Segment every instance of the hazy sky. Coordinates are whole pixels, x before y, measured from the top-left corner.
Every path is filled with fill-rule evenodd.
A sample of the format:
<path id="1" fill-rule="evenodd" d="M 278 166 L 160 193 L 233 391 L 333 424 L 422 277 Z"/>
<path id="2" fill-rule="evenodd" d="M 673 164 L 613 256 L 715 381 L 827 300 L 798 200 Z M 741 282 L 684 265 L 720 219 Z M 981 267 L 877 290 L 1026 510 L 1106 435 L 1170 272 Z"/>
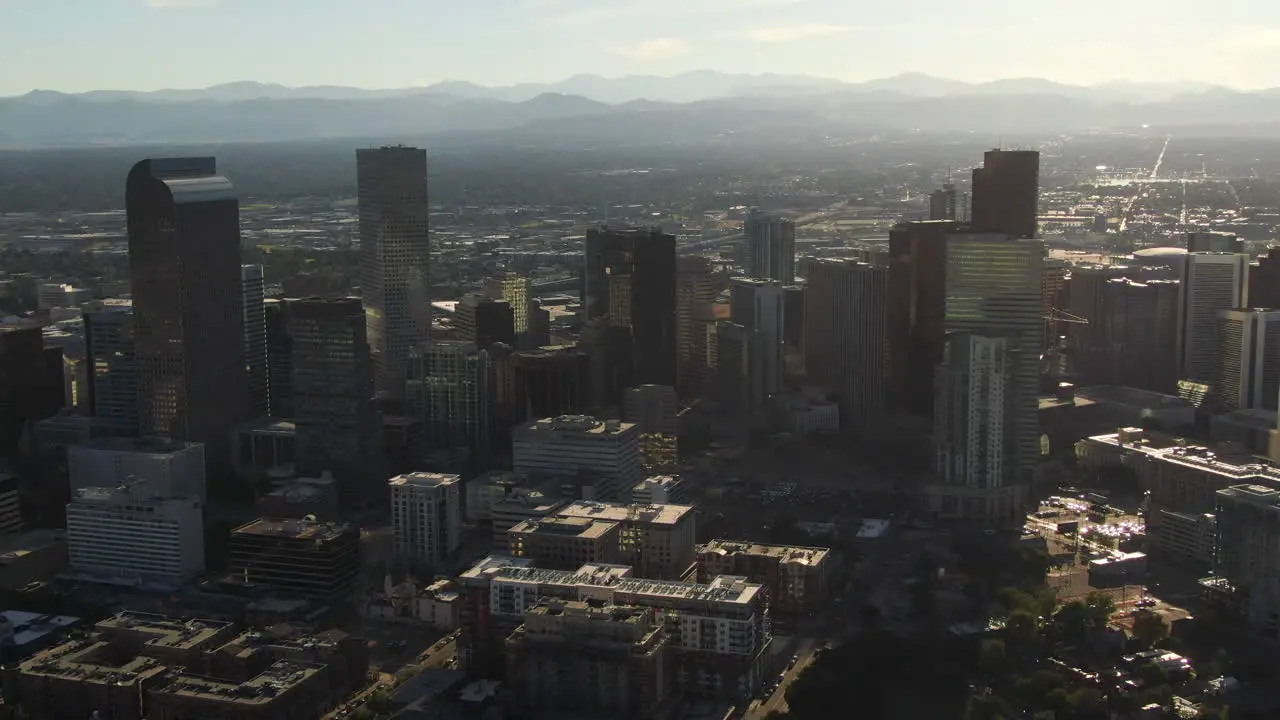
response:
<path id="1" fill-rule="evenodd" d="M 1093 0 L 1013 2 L 1009 0 L 0 0 L 0 95 L 19 94 L 35 88 L 69 91 L 202 86 L 249 79 L 290 85 L 331 84 L 398 88 L 456 78 L 488 84 L 557 80 L 584 71 L 611 76 L 638 73 L 670 74 L 692 69 L 813 74 L 858 81 L 913 70 L 971 81 L 1033 75 L 1077 84 L 1110 80 L 1199 80 L 1239 87 L 1280 87 L 1280 3 L 1255 0 Z"/>

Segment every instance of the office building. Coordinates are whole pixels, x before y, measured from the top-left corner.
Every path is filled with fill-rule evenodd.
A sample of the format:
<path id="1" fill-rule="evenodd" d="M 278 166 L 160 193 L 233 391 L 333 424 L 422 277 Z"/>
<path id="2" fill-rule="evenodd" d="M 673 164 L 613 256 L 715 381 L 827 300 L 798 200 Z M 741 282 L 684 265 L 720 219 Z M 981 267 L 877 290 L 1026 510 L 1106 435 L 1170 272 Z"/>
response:
<path id="1" fill-rule="evenodd" d="M 636 228 L 621 230 L 601 228 L 588 230 L 585 247 L 584 316 L 586 320 L 603 319 L 613 330 L 609 342 L 618 345 L 617 352 L 629 361 L 629 366 L 617 368 L 613 375 L 619 379 L 608 388 L 611 402 L 616 403 L 623 387 L 647 383 L 674 385 L 676 378 L 676 266 L 675 237 L 655 229 Z"/>
<path id="2" fill-rule="evenodd" d="M 1249 270 L 1248 293 L 1248 307 L 1255 308 L 1280 308 L 1280 246 L 1268 247 L 1266 254 L 1259 257 L 1257 261 L 1251 264 Z"/>
<path id="3" fill-rule="evenodd" d="M 102 421 L 115 434 L 128 437 L 137 433 L 139 404 L 138 371 L 135 354 L 134 333 L 134 316 L 131 302 L 104 303 L 85 308 L 83 317 L 88 368 L 87 377 L 88 414 Z"/>
<path id="4" fill-rule="evenodd" d="M 454 315 L 454 336 L 456 340 L 471 343 L 483 350 L 487 350 L 496 343 L 503 343 L 514 348 L 516 340 L 515 318 L 512 306 L 504 301 L 498 301 L 473 293 L 468 293 L 457 303 Z"/>
<path id="5" fill-rule="evenodd" d="M 515 341 L 513 347 L 518 350 L 534 350 L 547 344 L 549 340 L 546 336 L 550 328 L 543 326 L 545 322 L 549 323 L 547 312 L 537 305 L 533 297 L 532 280 L 527 276 L 510 273 L 501 280 L 500 289 L 501 299 L 511 308 Z"/>
<path id="6" fill-rule="evenodd" d="M 307 519 L 295 520 L 262 518 L 233 529 L 229 543 L 230 581 L 295 596 L 321 598 L 343 598 L 355 587 L 360 567 L 360 542 L 358 529 L 351 525 L 335 523 L 322 523 Z"/>
<path id="7" fill-rule="evenodd" d="M 810 263 L 805 294 L 804 353 L 807 379 L 832 391 L 840 406 L 842 427 L 865 428 L 878 419 L 885 407 L 888 267 L 845 260 L 820 259 Z"/>
<path id="8" fill-rule="evenodd" d="M 491 536 L 493 552 L 508 555 L 510 544 L 510 530 L 527 521 L 539 521 L 550 518 L 569 503 L 559 483 L 547 482 L 537 487 L 524 487 L 515 489 L 503 499 L 492 503 L 489 509 L 491 520 Z"/>
<path id="9" fill-rule="evenodd" d="M 1013 151 L 996 149 L 985 152 L 983 167 L 973 169 L 970 225 L 976 232 L 1008 235 L 1017 238 L 1035 238 L 1038 232 L 1038 206 L 1039 152 L 1024 150 Z"/>
<path id="10" fill-rule="evenodd" d="M 74 572 L 96 577 L 173 582 L 183 582 L 205 571 L 203 503 L 196 497 L 157 498 L 134 493 L 129 485 L 117 488 L 83 488 L 76 491 L 66 510 L 66 528 L 70 569 Z"/>
<path id="11" fill-rule="evenodd" d="M 71 489 L 131 487 L 135 496 L 148 498 L 195 497 L 203 502 L 207 500 L 205 447 L 199 443 L 180 442 L 161 438 L 105 438 L 70 446 L 67 450 Z"/>
<path id="12" fill-rule="evenodd" d="M 715 303 L 721 289 L 721 284 L 709 259 L 700 256 L 682 255 L 677 258 L 676 300 L 677 389 L 683 399 L 701 397 L 710 390 L 710 370 L 708 344 L 714 337 Z"/>
<path id="13" fill-rule="evenodd" d="M 889 357 L 887 399 L 893 409 L 924 417 L 932 417 L 932 381 L 936 366 L 941 361 L 944 339 L 947 236 L 955 230 L 957 224 L 950 220 L 906 223 L 895 226 L 890 232 L 889 243 L 890 258 L 886 315 L 886 332 Z"/>
<path id="14" fill-rule="evenodd" d="M 751 407 L 762 408 L 769 398 L 780 391 L 784 369 L 783 354 L 784 306 L 782 286 L 776 281 L 740 278 L 730 283 L 730 314 L 733 322 L 743 327 L 748 334 L 747 377 Z"/>
<path id="15" fill-rule="evenodd" d="M 638 505 L 663 504 L 688 504 L 690 489 L 689 485 L 681 477 L 673 475 L 659 475 L 646 478 L 634 487 L 631 494 L 630 503 Z"/>
<path id="16" fill-rule="evenodd" d="M 1241 254 L 1245 253 L 1244 241 L 1233 233 L 1225 232 L 1201 231 L 1186 233 L 1186 249 L 1188 253 L 1196 253 L 1201 252 Z"/>
<path id="17" fill-rule="evenodd" d="M 303 476 L 316 477 L 327 471 L 337 479 L 344 503 L 367 502 L 372 491 L 371 481 L 380 473 L 376 465 L 380 443 L 380 427 L 373 401 L 373 367 L 366 338 L 365 309 L 358 298 L 297 300 L 289 303 L 288 318 L 292 352 L 291 368 L 297 451 L 297 472 Z"/>
<path id="18" fill-rule="evenodd" d="M 427 160 L 425 151 L 417 148 L 398 146 L 356 150 L 359 211 L 360 285 L 368 320 L 367 335 L 374 366 L 375 387 L 379 396 L 396 396 L 403 391 L 408 356 L 412 348 L 430 339 L 429 268 L 430 259 Z"/>
<path id="19" fill-rule="evenodd" d="M 268 416 L 270 411 L 268 353 L 263 272 L 261 265 L 241 265 L 241 276 L 243 299 L 243 318 L 248 397 L 249 404 L 247 418 L 256 418 Z"/>
<path id="20" fill-rule="evenodd" d="M 969 332 L 948 333 L 943 360 L 938 369 L 934 407 L 935 470 L 940 484 L 926 488 L 926 502 L 929 512 L 942 519 L 959 519 L 995 525 L 1018 523 L 1027 499 L 1028 485 L 1019 482 L 1015 469 L 1018 462 L 1015 429 L 1014 383 L 1018 357 L 1007 338 L 983 337 Z"/>
<path id="21" fill-rule="evenodd" d="M 1012 450 L 1011 462 L 1004 470 L 1004 485 L 1029 484 L 1039 460 L 1040 438 L 1037 426 L 1042 325 L 1041 286 L 1044 246 L 1038 241 L 1014 240 L 1004 235 L 954 234 L 948 240 L 945 329 L 949 332 L 968 332 L 981 337 L 1002 338 L 1006 341 L 1011 361 L 1008 396 L 1011 430 L 1006 440 Z"/>
<path id="22" fill-rule="evenodd" d="M 942 188 L 931 192 L 929 200 L 929 221 L 954 221 L 959 220 L 958 194 L 956 188 L 952 183 L 948 182 Z"/>
<path id="23" fill-rule="evenodd" d="M 1209 586 L 1219 588 L 1249 623 L 1269 638 L 1280 638 L 1280 589 L 1273 580 L 1280 572 L 1280 553 L 1276 553 L 1275 538 L 1280 527 L 1280 491 L 1273 486 L 1244 484 L 1217 490 L 1214 514 L 1216 521 L 1216 537 L 1213 572 L 1215 577 Z"/>
<path id="24" fill-rule="evenodd" d="M 428 452 L 465 448 L 475 460 L 486 461 L 493 450 L 494 374 L 489 353 L 470 342 L 452 341 L 429 342 L 410 353 L 405 406 L 411 417 L 421 419 L 425 425 L 425 444 Z"/>
<path id="25" fill-rule="evenodd" d="M 37 307 L 42 312 L 47 312 L 55 308 L 74 309 L 91 300 L 93 295 L 91 290 L 63 283 L 44 283 L 37 289 Z"/>
<path id="26" fill-rule="evenodd" d="M 715 334 L 714 341 L 709 349 L 709 355 L 716 379 L 714 396 L 726 411 L 748 413 L 757 405 L 752 394 L 751 373 L 751 334 L 742 326 L 732 322 L 723 320 L 715 323 L 714 330 Z"/>
<path id="27" fill-rule="evenodd" d="M 462 483 L 459 476 L 434 473 L 417 472 L 394 477 L 389 480 L 392 513 L 393 549 L 396 559 L 414 568 L 443 569 L 462 543 L 461 490 Z"/>
<path id="28" fill-rule="evenodd" d="M 570 570 L 587 563 L 613 564 L 621 561 L 621 550 L 623 546 L 621 524 L 611 521 L 577 517 L 552 516 L 521 521 L 507 531 L 507 552 L 513 557 L 530 559 L 540 568 Z"/>
<path id="29" fill-rule="evenodd" d="M 665 468 L 673 467 L 678 462 L 678 417 L 680 407 L 675 388 L 657 385 L 643 385 L 627 389 L 624 399 L 623 420 L 636 425 L 640 434 L 641 455 L 646 469 Z"/>
<path id="30" fill-rule="evenodd" d="M 713 578 L 724 575 L 741 576 L 766 588 L 771 616 L 804 616 L 821 610 L 829 602 L 835 581 L 830 549 L 822 548 L 776 545 L 717 539 L 696 547 L 699 582 L 710 582 Z"/>
<path id="31" fill-rule="evenodd" d="M 599 606 L 585 601 L 550 599 L 524 609 L 521 625 L 505 640 L 507 688 L 514 706 L 532 713 L 563 713 L 575 716 L 614 718 L 621 720 L 661 720 L 672 717 L 678 706 L 675 693 L 675 670 L 670 636 L 657 612 L 653 608 L 609 605 Z"/>
<path id="32" fill-rule="evenodd" d="M 579 414 L 587 409 L 589 389 L 589 369 L 587 355 L 575 346 L 567 345 L 515 352 L 497 361 L 495 403 L 502 424 L 508 427 L 537 418 Z"/>
<path id="33" fill-rule="evenodd" d="M 759 689 L 766 672 L 772 637 L 765 588 L 738 576 L 720 576 L 705 584 L 646 579 L 626 565 L 587 564 L 572 571 L 535 568 L 527 559 L 490 556 L 466 571 L 458 578 L 463 593 L 457 655 L 469 672 L 485 673 L 501 666 L 506 641 L 526 620 L 526 611 L 549 600 L 575 601 L 587 596 L 600 604 L 653 609 L 671 637 L 676 689 L 686 698 L 746 703 Z M 631 681 L 647 679 L 639 673 Z"/>
<path id="34" fill-rule="evenodd" d="M 560 416 L 536 420 L 519 427 L 513 433 L 513 468 L 516 472 L 564 478 L 581 484 L 588 499 L 613 500 L 628 497 L 631 488 L 643 477 L 639 429 L 635 424 L 612 420 L 599 420 L 590 416 Z"/>
<path id="35" fill-rule="evenodd" d="M 139 422 L 141 434 L 205 443 L 207 461 L 218 467 L 227 461 L 231 430 L 244 419 L 248 405 L 238 200 L 230 181 L 218 174 L 213 157 L 142 160 L 129 173 L 126 190 L 127 219 L 134 314 L 135 351 L 140 399 Z"/>
<path id="36" fill-rule="evenodd" d="M 1068 313 L 1077 320 L 1066 325 L 1069 374 L 1078 385 L 1120 385 L 1160 392 L 1173 392 L 1177 379 L 1177 323 L 1180 289 L 1179 281 L 1163 280 L 1137 281 L 1125 276 L 1129 268 L 1077 267 L 1072 270 L 1068 288 Z"/>
<path id="37" fill-rule="evenodd" d="M 1248 295 L 1248 256 L 1235 253 L 1189 253 L 1186 258 L 1178 317 L 1178 356 L 1181 379 L 1205 383 L 1215 383 L 1219 374 L 1220 312 L 1243 307 Z"/>
<path id="38" fill-rule="evenodd" d="M 696 571 L 696 515 L 692 506 L 667 504 L 637 505 L 622 503 L 606 503 L 582 500 L 570 503 L 555 512 L 556 517 L 614 522 L 620 524 L 620 562 L 632 566 L 639 577 L 666 580 L 683 580 L 692 578 Z"/>
<path id="39" fill-rule="evenodd" d="M 270 417 L 281 419 L 294 417 L 293 403 L 294 397 L 292 378 L 292 341 L 289 333 L 288 310 L 290 301 L 277 298 L 264 300 L 264 310 L 269 393 L 268 397 L 269 405 L 268 413 Z"/>
<path id="40" fill-rule="evenodd" d="M 1220 346 L 1221 368 L 1217 386 L 1220 409 L 1227 411 L 1254 409 L 1276 411 L 1280 396 L 1280 310 L 1250 309 L 1238 309 L 1221 311 L 1221 342 Z"/>
<path id="41" fill-rule="evenodd" d="M 62 354 L 61 349 L 44 347 L 41 327 L 37 325 L 0 324 L 0 457 L 15 457 L 22 434 L 28 424 L 53 416 L 64 406 L 64 384 Z"/>
<path id="42" fill-rule="evenodd" d="M 745 267 L 747 277 L 770 280 L 786 286 L 795 281 L 795 226 L 793 221 L 765 214 L 753 208 L 748 214 L 744 223 L 744 235 L 747 249 Z"/>

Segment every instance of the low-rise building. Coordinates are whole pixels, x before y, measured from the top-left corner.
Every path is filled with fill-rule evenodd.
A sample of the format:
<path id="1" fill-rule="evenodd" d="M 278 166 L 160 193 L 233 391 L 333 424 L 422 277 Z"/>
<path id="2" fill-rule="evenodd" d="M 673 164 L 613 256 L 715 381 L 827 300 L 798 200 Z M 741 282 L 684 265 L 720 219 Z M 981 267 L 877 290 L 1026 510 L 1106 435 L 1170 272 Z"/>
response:
<path id="1" fill-rule="evenodd" d="M 567 505 L 556 512 L 557 517 L 608 521 L 620 524 L 620 561 L 629 565 L 642 577 L 666 580 L 689 580 L 696 575 L 695 539 L 696 533 L 694 508 L 687 505 L 661 504 L 640 505 L 578 501 Z"/>
<path id="2" fill-rule="evenodd" d="M 233 717 L 239 720 L 307 720 L 322 716 L 330 710 L 333 702 L 328 689 L 325 666 L 285 661 L 273 664 L 257 676 L 245 681 L 228 681 L 187 674 L 178 669 L 169 668 L 149 682 L 145 692 L 147 700 L 147 718 L 157 720 L 186 720 L 193 718 Z"/>
<path id="3" fill-rule="evenodd" d="M 652 504 L 687 504 L 689 496 L 688 487 L 680 476 L 670 475 L 651 476 L 643 480 L 632 489 L 630 503 L 643 505 Z"/>
<path id="4" fill-rule="evenodd" d="M 120 488 L 82 488 L 66 507 L 66 528 L 70 567 L 74 572 L 92 576 L 139 580 L 185 581 L 205 570 L 203 503 L 196 497 L 172 498 L 156 498 L 147 493 L 137 494 L 130 485 Z"/>
<path id="5" fill-rule="evenodd" d="M 65 570 L 69 562 L 65 530 L 42 529 L 11 536 L 0 547 L 0 589 L 15 591 L 33 583 L 51 580 L 58 574 Z"/>
<path id="6" fill-rule="evenodd" d="M 508 530 L 509 554 L 514 557 L 530 558 L 537 566 L 556 569 L 573 569 L 592 562 L 615 563 L 621 560 L 621 525 L 616 522 L 578 517 L 553 517 L 524 521 Z"/>
<path id="7" fill-rule="evenodd" d="M 552 516 L 570 503 L 558 493 L 558 486 L 545 486 L 540 489 L 518 489 L 502 501 L 494 504 L 491 508 L 491 525 L 494 552 L 506 554 L 509 546 L 508 531 L 522 522 L 529 520 L 537 520 Z"/>
<path id="8" fill-rule="evenodd" d="M 278 592 L 305 597 L 343 597 L 352 590 L 360 569 L 360 532 L 350 524 L 316 522 L 305 519 L 297 520 L 260 518 L 232 530 L 229 546 L 231 572 L 229 579 L 246 585 L 264 587 Z"/>
<path id="9" fill-rule="evenodd" d="M 713 540 L 697 548 L 698 581 L 707 582 L 720 575 L 739 575 L 763 586 L 767 591 L 771 612 L 776 615 L 791 616 L 808 614 L 816 611 L 829 601 L 834 563 L 830 561 L 831 550 L 818 548 L 761 544 L 742 541 Z"/>

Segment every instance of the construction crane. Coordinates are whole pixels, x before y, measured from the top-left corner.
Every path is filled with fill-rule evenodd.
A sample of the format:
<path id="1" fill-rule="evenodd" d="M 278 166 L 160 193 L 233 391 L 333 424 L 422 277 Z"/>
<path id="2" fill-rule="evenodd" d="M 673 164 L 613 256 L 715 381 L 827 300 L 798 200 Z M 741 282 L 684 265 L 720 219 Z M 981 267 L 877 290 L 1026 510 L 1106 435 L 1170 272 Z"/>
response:
<path id="1" fill-rule="evenodd" d="M 1089 320 L 1050 306 L 1042 317 L 1046 324 L 1047 347 L 1042 357 L 1042 373 L 1051 377 L 1061 377 L 1063 369 L 1061 365 L 1062 357 L 1066 353 L 1065 338 L 1060 334 L 1059 323 L 1089 325 Z"/>

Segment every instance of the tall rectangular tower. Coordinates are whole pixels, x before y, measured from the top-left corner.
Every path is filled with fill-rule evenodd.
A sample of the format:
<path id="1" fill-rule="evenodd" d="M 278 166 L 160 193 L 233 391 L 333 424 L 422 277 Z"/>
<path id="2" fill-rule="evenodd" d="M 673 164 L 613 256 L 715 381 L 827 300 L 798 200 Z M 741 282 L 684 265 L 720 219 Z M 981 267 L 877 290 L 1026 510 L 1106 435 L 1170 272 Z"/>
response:
<path id="1" fill-rule="evenodd" d="M 1248 297 L 1248 255 L 1235 253 L 1196 253 L 1187 254 L 1182 283 L 1178 317 L 1178 356 L 1181 379 L 1210 383 L 1218 379 L 1220 364 L 1219 348 L 1221 311 L 1242 308 Z"/>
<path id="2" fill-rule="evenodd" d="M 899 224 L 890 231 L 890 262 L 887 315 L 887 330 L 889 361 L 889 399 L 896 408 L 917 416 L 932 417 L 932 388 L 935 369 L 942 357 L 944 341 L 947 238 L 956 228 L 956 222 L 947 220 Z"/>
<path id="3" fill-rule="evenodd" d="M 494 371 L 487 351 L 470 342 L 456 341 L 435 341 L 416 348 L 410 356 L 406 397 L 406 407 L 409 414 L 425 422 L 428 452 L 467 448 L 477 460 L 487 461 L 493 445 L 494 395 Z"/>
<path id="4" fill-rule="evenodd" d="M 248 388 L 248 418 L 258 418 L 267 416 L 270 410 L 267 335 L 263 271 L 261 265 L 242 265 L 241 270 L 246 369 Z"/>
<path id="5" fill-rule="evenodd" d="M 84 316 L 89 404 L 89 414 L 110 426 L 113 434 L 121 436 L 137 435 L 139 402 L 137 366 L 135 355 L 133 307 L 129 301 L 99 302 L 85 308 Z"/>
<path id="6" fill-rule="evenodd" d="M 676 266 L 675 237 L 654 228 L 635 228 L 623 230 L 601 228 L 589 230 L 586 237 L 585 312 L 587 321 L 603 317 L 609 326 L 625 330 L 616 337 L 629 337 L 628 353 L 632 359 L 632 375 L 622 385 L 647 384 L 674 385 L 676 380 Z"/>
<path id="7" fill-rule="evenodd" d="M 986 337 L 1004 338 L 1012 356 L 1008 391 L 1012 428 L 1006 442 L 1012 447 L 1013 455 L 1005 466 L 1005 485 L 1030 483 L 1039 457 L 1038 413 L 1040 340 L 1042 332 L 1042 269 L 1045 252 L 1042 242 L 1030 240 L 1019 240 L 996 234 L 954 234 L 948 240 L 945 326 L 948 332 L 967 332 Z"/>
<path id="8" fill-rule="evenodd" d="M 1221 368 L 1217 385 L 1218 395 L 1223 410 L 1257 409 L 1276 410 L 1280 397 L 1280 310 L 1252 309 L 1239 309 L 1221 311 Z"/>
<path id="9" fill-rule="evenodd" d="M 810 381 L 834 390 L 839 400 L 842 426 L 865 427 L 879 417 L 885 408 L 887 288 L 889 268 L 849 260 L 821 259 L 810 263 L 805 295 L 804 348 L 806 375 Z"/>
<path id="10" fill-rule="evenodd" d="M 231 429 L 245 418 L 248 405 L 238 200 L 230 181 L 217 173 L 216 160 L 206 157 L 141 160 L 128 174 L 126 190 L 127 220 L 140 403 L 139 420 L 141 433 L 205 443 L 210 464 L 227 463 Z"/>
<path id="11" fill-rule="evenodd" d="M 975 168 L 972 175 L 972 205 L 970 225 L 977 232 L 1004 234 L 1019 238 L 1035 238 L 1038 232 L 1038 201 L 1039 151 L 1010 151 L 995 149 L 985 153 L 983 167 Z"/>
<path id="12" fill-rule="evenodd" d="M 783 341 L 784 315 L 783 289 L 779 281 L 748 278 L 740 278 L 732 281 L 730 287 L 731 320 L 745 329 L 748 338 L 747 375 L 751 405 L 757 408 L 762 407 L 769 397 L 780 391 L 783 372 Z"/>
<path id="13" fill-rule="evenodd" d="M 746 257 L 746 274 L 750 277 L 777 281 L 785 285 L 795 281 L 795 226 L 793 221 L 765 214 L 756 209 L 751 209 L 744 223 L 744 232 L 747 250 Z"/>
<path id="14" fill-rule="evenodd" d="M 397 146 L 357 150 L 360 253 L 360 281 L 366 317 L 367 334 L 374 365 L 375 386 L 379 396 L 398 397 L 403 391 L 409 351 L 428 338 L 430 329 L 429 280 L 430 249 L 426 151 L 417 148 Z"/>
<path id="15" fill-rule="evenodd" d="M 708 338 L 715 322 L 714 304 L 722 286 L 708 258 L 692 255 L 677 258 L 676 305 L 677 389 L 681 396 L 687 398 L 697 397 L 708 391 L 709 373 Z"/>

